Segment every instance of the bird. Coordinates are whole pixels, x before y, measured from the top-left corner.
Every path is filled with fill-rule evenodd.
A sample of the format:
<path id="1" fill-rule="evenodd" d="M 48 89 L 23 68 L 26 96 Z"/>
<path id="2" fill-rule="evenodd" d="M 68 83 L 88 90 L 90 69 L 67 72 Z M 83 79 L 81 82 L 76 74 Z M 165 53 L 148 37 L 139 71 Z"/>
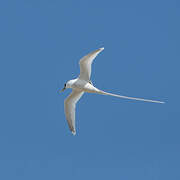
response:
<path id="1" fill-rule="evenodd" d="M 154 100 L 145 99 L 141 98 L 130 97 L 121 95 L 114 94 L 103 91 L 99 89 L 94 86 L 91 80 L 91 66 L 94 60 L 98 54 L 104 50 L 103 46 L 102 48 L 100 48 L 91 52 L 85 56 L 81 58 L 79 62 L 80 68 L 80 74 L 78 77 L 78 78 L 67 81 L 64 85 L 64 88 L 59 92 L 63 92 L 64 90 L 69 88 L 73 90 L 72 91 L 70 95 L 65 99 L 64 104 L 64 110 L 66 118 L 69 128 L 73 135 L 76 135 L 75 120 L 75 116 L 76 104 L 83 95 L 85 92 L 90 93 L 94 93 L 104 95 L 108 95 L 126 99 L 142 101 L 146 102 L 157 103 L 165 103 L 165 102 Z"/>

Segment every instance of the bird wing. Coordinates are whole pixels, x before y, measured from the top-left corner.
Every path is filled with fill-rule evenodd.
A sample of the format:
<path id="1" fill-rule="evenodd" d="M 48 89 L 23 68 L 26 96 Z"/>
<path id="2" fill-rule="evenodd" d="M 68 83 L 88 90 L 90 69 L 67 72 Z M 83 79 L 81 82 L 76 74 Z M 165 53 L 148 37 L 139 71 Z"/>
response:
<path id="1" fill-rule="evenodd" d="M 91 66 L 93 61 L 98 54 L 103 50 L 104 50 L 104 48 L 100 48 L 92 52 L 80 59 L 79 63 L 80 65 L 80 73 L 79 78 L 83 80 L 90 81 L 91 71 Z"/>
<path id="2" fill-rule="evenodd" d="M 83 94 L 84 93 L 83 91 L 73 90 L 71 94 L 66 98 L 64 102 L 65 114 L 68 124 L 70 129 L 74 136 L 76 134 L 75 125 L 75 112 L 76 104 Z"/>

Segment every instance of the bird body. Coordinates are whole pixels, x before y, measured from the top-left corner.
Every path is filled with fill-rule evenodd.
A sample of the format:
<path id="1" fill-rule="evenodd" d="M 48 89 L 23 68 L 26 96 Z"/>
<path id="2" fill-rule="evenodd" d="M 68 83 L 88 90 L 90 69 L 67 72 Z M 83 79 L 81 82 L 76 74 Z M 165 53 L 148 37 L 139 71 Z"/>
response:
<path id="1" fill-rule="evenodd" d="M 66 83 L 67 88 L 77 89 L 76 90 L 87 92 L 90 93 L 97 93 L 101 91 L 95 87 L 91 84 L 92 83 L 85 80 L 83 80 L 79 78 L 78 78 L 76 79 L 71 80 Z"/>
<path id="2" fill-rule="evenodd" d="M 71 131 L 74 136 L 76 134 L 75 123 L 75 112 L 76 104 L 80 98 L 81 98 L 84 93 L 84 92 L 91 93 L 95 93 L 104 95 L 108 95 L 126 99 L 142 101 L 148 102 L 159 103 L 164 103 L 164 102 L 153 100 L 144 99 L 140 98 L 131 97 L 119 95 L 114 94 L 102 91 L 95 87 L 93 85 L 90 79 L 91 73 L 91 67 L 92 63 L 95 58 L 104 48 L 100 48 L 90 53 L 82 58 L 79 63 L 80 65 L 80 74 L 78 78 L 76 79 L 70 80 L 65 84 L 63 89 L 61 90 L 63 91 L 68 88 L 70 88 L 72 89 L 72 93 L 65 99 L 64 104 L 65 113 L 68 124 Z"/>

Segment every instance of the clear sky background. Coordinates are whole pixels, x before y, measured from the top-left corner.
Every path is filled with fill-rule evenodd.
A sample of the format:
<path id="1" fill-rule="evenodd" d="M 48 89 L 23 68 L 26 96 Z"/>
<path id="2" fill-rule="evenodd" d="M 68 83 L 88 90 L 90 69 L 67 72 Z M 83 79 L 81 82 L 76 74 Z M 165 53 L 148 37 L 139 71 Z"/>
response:
<path id="1" fill-rule="evenodd" d="M 179 105 L 180 97 L 180 74 L 179 70 L 180 64 L 180 2 L 176 0 L 119 0 L 115 1 L 89 0 L 0 0 L 0 7 L 0 103 L 0 180 L 49 180 L 72 179 L 77 180 L 108 179 L 119 180 L 180 180 L 180 111 Z M 71 91 L 67 90 L 61 94 L 57 93 L 58 89 L 62 88 L 67 80 L 75 78 L 79 75 L 79 59 L 91 51 L 104 46 L 104 51 L 96 58 L 93 65 L 92 80 L 97 87 L 108 92 L 137 97 L 166 101 L 166 104 L 157 104 L 133 101 L 92 94 L 85 94 L 77 105 L 76 121 L 77 135 L 73 137 L 68 128 L 64 113 L 64 100 Z"/>

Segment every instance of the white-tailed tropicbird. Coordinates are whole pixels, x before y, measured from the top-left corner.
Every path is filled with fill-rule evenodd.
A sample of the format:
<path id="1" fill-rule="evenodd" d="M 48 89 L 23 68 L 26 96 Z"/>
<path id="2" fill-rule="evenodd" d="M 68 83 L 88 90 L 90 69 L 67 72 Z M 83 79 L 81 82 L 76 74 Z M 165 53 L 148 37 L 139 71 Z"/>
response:
<path id="1" fill-rule="evenodd" d="M 80 59 L 79 63 L 80 65 L 80 74 L 78 78 L 76 79 L 70 80 L 65 84 L 63 89 L 60 91 L 63 91 L 68 88 L 72 88 L 72 93 L 65 99 L 64 103 L 65 115 L 70 129 L 73 135 L 77 134 L 76 133 L 75 124 L 75 112 L 76 104 L 81 97 L 84 93 L 85 92 L 92 93 L 96 93 L 104 95 L 109 95 L 121 98 L 135 100 L 143 101 L 147 102 L 158 103 L 165 103 L 161 101 L 160 101 L 144 99 L 140 98 L 130 97 L 119 95 L 114 94 L 105 92 L 94 87 L 90 79 L 91 73 L 91 67 L 92 63 L 95 58 L 100 52 L 104 50 L 104 48 L 100 48 L 92 52 Z"/>

